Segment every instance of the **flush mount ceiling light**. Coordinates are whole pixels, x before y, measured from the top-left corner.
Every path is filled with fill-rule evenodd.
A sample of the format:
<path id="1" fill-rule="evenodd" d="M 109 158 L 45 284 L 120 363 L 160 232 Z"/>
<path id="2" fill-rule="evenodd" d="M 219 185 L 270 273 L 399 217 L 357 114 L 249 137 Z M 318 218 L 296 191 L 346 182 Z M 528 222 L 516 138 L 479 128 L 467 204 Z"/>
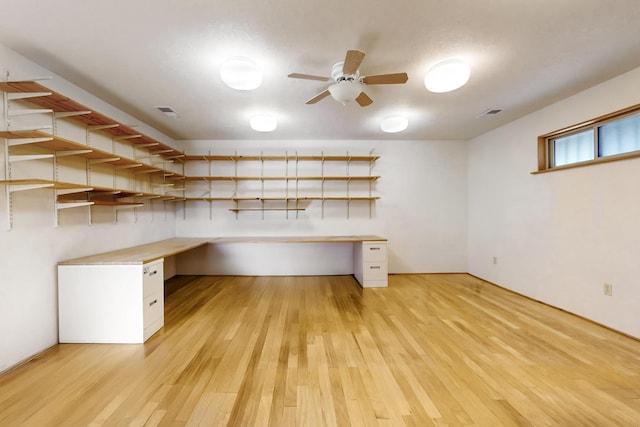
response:
<path id="1" fill-rule="evenodd" d="M 381 122 L 380 127 L 383 132 L 390 133 L 396 133 L 401 132 L 407 129 L 408 125 L 408 119 L 403 116 L 390 116 L 385 118 Z"/>
<path id="2" fill-rule="evenodd" d="M 252 129 L 261 132 L 270 132 L 276 129 L 277 125 L 277 119 L 273 116 L 265 114 L 259 114 L 261 115 L 256 115 L 250 118 L 250 125 Z"/>
<path id="3" fill-rule="evenodd" d="M 220 68 L 220 76 L 224 83 L 230 87 L 237 90 L 253 90 L 261 85 L 263 77 L 262 71 L 256 63 L 250 59 L 245 57 L 232 57 L 223 62 Z"/>
<path id="4" fill-rule="evenodd" d="M 455 90 L 465 85 L 468 81 L 470 77 L 470 68 L 466 63 L 460 60 L 449 60 L 437 64 L 430 69 L 424 79 L 425 86 L 429 91 L 437 93 L 442 93 Z"/>

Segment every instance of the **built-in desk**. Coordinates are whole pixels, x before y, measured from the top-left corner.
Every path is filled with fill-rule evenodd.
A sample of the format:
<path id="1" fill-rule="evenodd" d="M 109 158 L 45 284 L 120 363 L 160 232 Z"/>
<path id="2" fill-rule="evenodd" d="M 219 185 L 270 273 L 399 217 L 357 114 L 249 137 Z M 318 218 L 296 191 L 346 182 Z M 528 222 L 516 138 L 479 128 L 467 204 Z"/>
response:
<path id="1" fill-rule="evenodd" d="M 164 284 L 163 263 L 165 258 L 193 253 L 213 247 L 234 244 L 274 245 L 294 243 L 301 244 L 347 244 L 352 258 L 352 266 L 349 270 L 363 287 L 387 287 L 387 240 L 377 236 L 322 236 L 175 238 L 60 262 L 58 269 L 59 341 L 63 343 L 143 343 L 164 325 Z"/>
<path id="2" fill-rule="evenodd" d="M 175 238 L 60 262 L 58 266 L 58 287 L 59 343 L 143 343 L 164 325 L 164 277 L 163 268 L 164 258 L 197 248 L 208 244 L 209 239 Z"/>
<path id="3" fill-rule="evenodd" d="M 144 264 L 171 256 L 208 244 L 213 239 L 203 238 L 173 238 L 156 242 L 111 251 L 64 261 L 60 262 L 58 265 L 136 265 Z"/>
<path id="4" fill-rule="evenodd" d="M 270 236 L 219 237 L 210 239 L 211 244 L 177 256 L 175 262 L 177 275 L 281 276 L 353 275 L 363 287 L 387 287 L 387 260 L 386 239 L 378 236 L 366 235 L 350 235 L 346 236 Z"/>

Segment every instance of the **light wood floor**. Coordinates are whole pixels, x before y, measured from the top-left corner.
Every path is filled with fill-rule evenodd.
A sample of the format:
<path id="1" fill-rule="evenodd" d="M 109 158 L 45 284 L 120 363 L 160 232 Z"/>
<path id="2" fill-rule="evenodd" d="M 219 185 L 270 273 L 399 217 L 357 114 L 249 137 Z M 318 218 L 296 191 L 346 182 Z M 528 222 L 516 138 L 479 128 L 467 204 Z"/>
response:
<path id="1" fill-rule="evenodd" d="M 636 426 L 640 425 L 640 343 L 571 315 L 531 301 L 464 274 L 390 276 L 390 288 L 361 290 L 352 277 L 243 277 L 181 277 L 169 283 L 164 328 L 144 345 L 59 345 L 34 360 L 0 377 L 0 426 L 196 425 L 295 426 L 333 425 L 338 426 Z"/>

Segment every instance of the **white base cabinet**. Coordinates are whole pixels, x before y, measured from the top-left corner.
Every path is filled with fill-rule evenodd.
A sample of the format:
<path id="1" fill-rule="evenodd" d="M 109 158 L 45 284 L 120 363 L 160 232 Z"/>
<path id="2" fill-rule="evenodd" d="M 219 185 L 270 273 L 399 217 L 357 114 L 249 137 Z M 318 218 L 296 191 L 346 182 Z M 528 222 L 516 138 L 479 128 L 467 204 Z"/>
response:
<path id="1" fill-rule="evenodd" d="M 353 258 L 354 264 L 354 275 L 363 288 L 370 287 L 388 287 L 388 281 L 387 245 L 386 241 L 364 241 L 360 243 L 356 242 L 353 244 L 354 250 Z"/>
<path id="2" fill-rule="evenodd" d="M 59 343 L 143 343 L 164 325 L 164 296 L 163 259 L 144 264 L 104 264 L 58 265 Z"/>

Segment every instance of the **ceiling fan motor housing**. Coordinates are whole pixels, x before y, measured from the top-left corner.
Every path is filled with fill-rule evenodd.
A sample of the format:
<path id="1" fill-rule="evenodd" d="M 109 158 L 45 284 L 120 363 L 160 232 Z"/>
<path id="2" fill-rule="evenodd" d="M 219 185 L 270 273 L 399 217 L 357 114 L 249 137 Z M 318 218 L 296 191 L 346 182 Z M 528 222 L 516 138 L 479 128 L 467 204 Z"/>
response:
<path id="1" fill-rule="evenodd" d="M 346 75 L 343 71 L 344 61 L 339 61 L 332 66 L 331 73 L 331 77 L 334 81 L 338 82 L 343 81 L 358 81 L 360 77 L 359 70 L 357 70 L 354 74 Z"/>

